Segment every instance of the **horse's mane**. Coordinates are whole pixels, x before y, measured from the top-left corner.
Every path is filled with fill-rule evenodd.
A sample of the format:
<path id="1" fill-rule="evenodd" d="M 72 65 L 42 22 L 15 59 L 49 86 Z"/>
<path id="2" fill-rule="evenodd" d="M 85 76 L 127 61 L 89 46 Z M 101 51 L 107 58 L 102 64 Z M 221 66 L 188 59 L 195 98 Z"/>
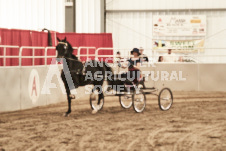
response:
<path id="1" fill-rule="evenodd" d="M 68 49 L 71 50 L 72 54 L 72 58 L 78 60 L 78 57 L 73 54 L 73 48 L 71 44 L 67 41 L 66 42 L 68 45 Z"/>
<path id="2" fill-rule="evenodd" d="M 78 57 L 73 54 L 72 55 L 72 59 L 74 59 L 78 60 Z"/>
<path id="3" fill-rule="evenodd" d="M 72 51 L 73 53 L 73 49 L 71 45 L 67 40 L 66 42 L 68 45 L 68 49 Z"/>

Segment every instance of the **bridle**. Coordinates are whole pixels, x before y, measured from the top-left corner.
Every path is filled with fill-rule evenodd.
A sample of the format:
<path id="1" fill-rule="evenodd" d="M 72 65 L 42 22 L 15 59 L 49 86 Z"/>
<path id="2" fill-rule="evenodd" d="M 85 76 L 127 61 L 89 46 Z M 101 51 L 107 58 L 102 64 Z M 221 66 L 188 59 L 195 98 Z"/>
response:
<path id="1" fill-rule="evenodd" d="M 68 46 L 68 43 L 64 42 L 58 42 L 58 44 L 63 44 L 67 46 Z"/>
<path id="2" fill-rule="evenodd" d="M 67 54 L 68 50 L 68 43 L 64 42 L 58 42 L 58 44 L 63 44 L 64 46 L 64 51 L 65 49 L 64 55 Z"/>

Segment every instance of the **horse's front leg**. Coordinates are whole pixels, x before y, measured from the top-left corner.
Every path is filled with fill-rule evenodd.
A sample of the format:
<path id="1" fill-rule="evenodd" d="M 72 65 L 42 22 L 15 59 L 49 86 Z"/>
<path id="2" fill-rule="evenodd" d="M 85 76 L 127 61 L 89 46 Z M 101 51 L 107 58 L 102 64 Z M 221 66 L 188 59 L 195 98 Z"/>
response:
<path id="1" fill-rule="evenodd" d="M 96 104 L 100 105 L 101 100 L 104 99 L 103 91 L 102 87 L 99 87 L 98 90 L 98 103 Z"/>
<path id="2" fill-rule="evenodd" d="M 67 96 L 68 104 L 68 110 L 64 115 L 65 117 L 69 116 L 69 115 L 71 112 L 71 94 L 69 89 L 66 89 Z"/>

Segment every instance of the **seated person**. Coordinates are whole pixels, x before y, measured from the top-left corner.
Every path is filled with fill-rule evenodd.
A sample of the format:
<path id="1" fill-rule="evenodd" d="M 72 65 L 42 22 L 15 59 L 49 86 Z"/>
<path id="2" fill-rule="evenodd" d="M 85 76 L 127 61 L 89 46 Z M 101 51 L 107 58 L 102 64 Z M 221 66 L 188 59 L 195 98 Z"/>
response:
<path id="1" fill-rule="evenodd" d="M 139 49 L 140 55 L 140 59 L 141 57 L 142 62 L 148 62 L 149 60 L 147 56 L 148 55 L 143 54 L 144 50 L 142 47 Z"/>
<path id="2" fill-rule="evenodd" d="M 163 62 L 163 56 L 159 56 L 158 62 Z"/>
<path id="3" fill-rule="evenodd" d="M 163 62 L 168 62 L 172 63 L 173 62 L 177 62 L 178 59 L 177 58 L 173 52 L 172 54 L 172 49 L 168 49 L 168 53 L 163 57 Z"/>
<path id="4" fill-rule="evenodd" d="M 128 72 L 126 73 L 121 74 L 121 77 L 127 80 L 124 82 L 127 84 L 132 84 L 132 82 L 137 81 L 140 77 L 140 71 L 141 61 L 139 49 L 135 48 L 131 51 L 131 54 L 134 56 L 128 60 Z M 127 67 L 122 67 L 125 68 Z"/>
<path id="5" fill-rule="evenodd" d="M 108 90 L 106 91 L 110 91 L 113 87 L 115 90 L 116 91 L 118 91 L 118 87 L 125 88 L 124 85 L 124 84 L 129 85 L 133 85 L 133 82 L 137 83 L 136 82 L 139 80 L 140 76 L 140 72 L 141 60 L 139 56 L 140 56 L 139 49 L 135 48 L 131 51 L 131 54 L 134 56 L 128 60 L 127 59 L 128 64 L 124 65 L 119 64 L 119 66 L 123 68 L 127 68 L 128 66 L 128 72 L 120 74 L 118 74 L 116 79 L 112 78 L 111 79 L 108 84 L 109 84 Z M 127 89 L 122 89 L 120 90 L 124 91 Z M 131 87 L 132 89 L 134 88 L 132 87 Z"/>
<path id="6" fill-rule="evenodd" d="M 121 54 L 119 51 L 116 53 L 115 61 L 116 63 L 120 63 L 121 59 L 122 59 Z"/>

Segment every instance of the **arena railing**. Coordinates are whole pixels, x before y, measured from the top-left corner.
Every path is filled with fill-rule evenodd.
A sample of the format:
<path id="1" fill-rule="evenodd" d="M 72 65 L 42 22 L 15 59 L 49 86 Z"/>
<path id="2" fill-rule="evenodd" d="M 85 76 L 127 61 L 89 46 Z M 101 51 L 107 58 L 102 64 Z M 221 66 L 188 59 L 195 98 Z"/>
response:
<path id="1" fill-rule="evenodd" d="M 90 51 L 91 50 L 95 50 L 96 52 L 96 47 L 84 47 L 82 46 L 78 48 L 78 50 L 77 54 L 79 54 L 77 56 L 80 60 L 82 56 L 83 57 L 86 57 L 87 59 L 91 56 L 95 56 L 95 54 L 90 54 L 89 50 Z M 81 50 L 84 49 L 86 49 L 86 54 L 81 54 Z"/>
<path id="2" fill-rule="evenodd" d="M 35 56 L 35 50 L 38 50 L 36 49 L 41 50 L 45 50 L 45 47 L 38 47 L 26 46 L 22 46 L 21 48 L 20 46 L 19 57 L 20 55 L 19 62 L 19 66 L 23 65 L 22 64 L 22 59 L 25 58 L 32 58 L 32 66 L 34 66 L 35 58 L 42 58 L 47 56 Z M 32 56 L 22 56 L 23 50 L 26 49 L 32 49 Z"/>
<path id="3" fill-rule="evenodd" d="M 104 48 L 100 48 L 96 49 L 95 54 L 95 59 L 97 60 L 102 57 L 113 57 L 115 59 L 117 51 L 119 51 L 123 54 L 120 56 L 124 57 L 128 57 L 128 59 L 131 55 L 129 50 L 131 49 L 125 48 L 116 48 L 106 47 L 102 47 Z M 113 55 L 99 55 L 99 51 L 103 51 L 104 50 L 109 51 L 113 51 Z"/>
<path id="4" fill-rule="evenodd" d="M 56 55 L 52 56 L 54 55 L 48 55 L 48 50 L 55 49 L 55 47 L 27 47 L 24 46 L 20 47 L 20 55 L 19 53 L 20 59 L 19 64 L 21 67 L 21 59 L 24 58 L 32 58 L 32 65 L 34 65 L 34 59 L 37 58 L 42 58 L 44 57 L 45 59 L 45 65 L 47 65 L 47 58 L 51 58 L 56 57 Z M 89 50 L 93 49 L 96 50 L 96 47 L 73 47 L 74 50 L 78 50 L 77 55 L 77 56 L 79 59 L 84 56 L 85 57 L 89 58 L 89 56 L 95 56 L 91 54 L 89 54 Z M 44 49 L 45 51 L 45 56 L 37 56 L 33 55 L 35 54 L 35 50 L 38 50 L 36 49 L 41 50 L 39 49 Z M 32 49 L 32 56 L 22 56 L 22 53 L 24 49 Z M 86 49 L 87 51 L 87 53 L 83 55 L 81 55 L 81 51 L 82 49 Z"/>
<path id="5" fill-rule="evenodd" d="M 0 45 L 0 48 L 3 48 L 3 54 L 0 58 L 3 58 L 3 66 L 6 66 L 6 58 L 17 58 L 19 59 L 19 63 L 18 66 L 22 66 L 22 59 L 26 58 L 28 59 L 32 59 L 32 66 L 36 65 L 35 64 L 35 60 L 36 58 L 40 59 L 45 58 L 44 65 L 47 65 L 47 59 L 50 58 L 55 58 L 57 54 L 56 52 L 55 55 L 48 55 L 48 51 L 51 50 L 55 50 L 55 47 L 43 47 L 25 46 L 18 46 L 4 45 Z M 87 47 L 83 46 L 81 47 L 73 47 L 74 50 L 77 50 L 77 56 L 80 60 L 82 56 L 87 58 L 87 61 L 91 56 L 95 57 L 95 54 L 90 54 L 90 50 L 96 50 L 96 47 Z M 15 48 L 19 49 L 19 51 L 18 55 L 14 56 L 7 56 L 6 53 L 6 49 L 9 48 Z M 31 49 L 32 51 L 32 55 L 30 56 L 25 56 L 24 57 L 23 52 L 25 49 Z M 44 55 L 39 56 L 35 55 L 36 51 L 41 51 L 39 50 L 44 51 Z M 81 54 L 81 50 L 83 50 L 86 49 L 86 54 Z"/>
<path id="6" fill-rule="evenodd" d="M 6 53 L 6 49 L 8 48 L 17 49 L 15 48 L 19 49 L 19 46 L 5 45 L 0 45 L 0 48 L 3 48 L 3 56 L 0 56 L 0 58 L 3 58 L 3 66 L 6 66 L 6 58 L 18 58 L 19 56 L 20 55 L 16 56 L 7 56 Z"/>
<path id="7" fill-rule="evenodd" d="M 176 52 L 175 55 L 170 56 L 172 57 L 179 57 L 188 58 L 188 61 L 183 63 L 189 63 L 189 62 L 189 58 L 190 59 L 194 60 L 190 62 L 191 63 L 226 63 L 226 52 L 225 55 L 213 55 L 205 54 L 201 53 L 204 52 L 201 50 L 214 49 L 225 50 L 225 48 L 213 48 L 197 47 L 199 48 L 194 48 L 190 49 L 186 48 L 168 48 L 148 49 L 144 49 L 149 51 L 151 51 L 151 56 L 147 56 L 151 59 L 151 63 L 156 63 L 159 56 L 165 56 L 167 52 L 167 49 L 174 49 L 172 53 Z M 53 50 L 55 50 L 55 47 L 42 47 L 24 46 L 20 47 L 18 46 L 4 45 L 0 45 L 0 48 L 3 48 L 3 54 L 0 58 L 4 59 L 3 60 L 3 66 L 6 66 L 6 59 L 9 58 L 18 58 L 19 60 L 19 66 L 22 66 L 22 59 L 24 58 L 28 58 L 32 59 L 32 66 L 36 65 L 35 64 L 35 59 L 38 58 L 45 58 L 44 65 L 47 65 L 47 59 L 50 58 L 55 58 L 57 54 L 53 55 L 48 55 L 48 51 L 52 49 Z M 130 49 L 113 48 L 109 48 L 105 47 L 96 49 L 96 47 L 73 47 L 74 50 L 77 50 L 77 57 L 80 59 L 85 56 L 88 61 L 91 57 L 93 57 L 97 60 L 102 58 L 105 57 L 113 58 L 113 62 L 115 60 L 116 56 L 116 51 L 120 51 L 122 55 L 120 56 L 123 57 L 129 58 L 130 56 Z M 11 56 L 7 55 L 7 49 L 19 49 L 19 55 Z M 22 56 L 24 49 L 31 49 L 32 51 L 32 55 L 30 56 Z M 113 55 L 106 55 L 98 54 L 102 51 L 113 51 Z M 35 56 L 35 52 L 39 50 L 44 51 L 44 55 L 40 56 Z M 84 50 L 82 49 L 86 49 L 86 54 L 81 54 L 81 50 Z M 95 50 L 95 54 L 90 54 L 90 50 Z M 208 57 L 210 61 L 205 61 Z M 220 57 L 222 61 L 217 61 Z M 216 61 L 211 62 L 211 59 Z M 192 50 L 196 49 L 195 50 L 197 51 L 190 51 Z"/>
<path id="8" fill-rule="evenodd" d="M 20 47 L 18 46 L 2 45 L 0 45 L 0 48 L 3 48 L 3 56 L 0 56 L 0 58 L 3 58 L 3 66 L 6 66 L 6 58 L 15 58 L 19 59 L 19 63 L 18 66 L 22 66 L 22 60 L 23 58 L 27 58 L 32 59 L 32 66 L 34 66 L 34 59 L 37 58 L 44 58 L 45 60 L 45 64 L 43 65 L 47 65 L 47 58 L 51 58 L 56 57 L 56 55 L 52 56 L 54 55 L 47 55 L 47 51 L 50 49 L 55 49 L 55 47 L 41 47 L 25 46 Z M 19 49 L 19 51 L 18 55 L 12 56 L 7 56 L 6 53 L 6 49 L 9 48 L 15 48 Z M 25 49 L 31 49 L 32 51 L 32 56 L 23 56 L 23 50 Z M 41 48 L 42 52 L 44 49 L 45 53 L 44 51 L 44 57 L 43 55 L 41 56 L 35 56 L 35 52 L 36 50 L 40 50 Z"/>
<path id="9" fill-rule="evenodd" d="M 213 55 L 209 52 L 207 52 L 211 54 L 205 54 L 204 52 L 207 50 L 225 50 L 226 48 L 214 48 L 202 47 L 186 48 L 181 48 L 170 47 L 166 48 L 161 48 L 153 49 L 153 55 L 152 57 L 155 62 L 158 62 L 157 57 L 162 56 L 166 56 L 171 57 L 167 55 L 167 52 L 168 49 L 172 49 L 173 51 L 171 52 L 175 54 L 173 55 L 170 56 L 172 57 L 181 57 L 185 59 L 184 63 L 189 63 L 189 59 L 191 62 L 191 59 L 193 63 L 226 63 L 226 53 L 225 53 L 221 55 Z M 213 60 L 215 61 L 210 61 Z"/>
<path id="10" fill-rule="evenodd" d="M 57 55 L 57 54 L 56 52 L 54 56 L 49 56 L 48 53 L 49 50 L 53 50 L 54 49 L 55 51 L 56 47 L 45 47 L 45 65 L 47 65 L 47 59 L 50 58 L 58 56 Z"/>

